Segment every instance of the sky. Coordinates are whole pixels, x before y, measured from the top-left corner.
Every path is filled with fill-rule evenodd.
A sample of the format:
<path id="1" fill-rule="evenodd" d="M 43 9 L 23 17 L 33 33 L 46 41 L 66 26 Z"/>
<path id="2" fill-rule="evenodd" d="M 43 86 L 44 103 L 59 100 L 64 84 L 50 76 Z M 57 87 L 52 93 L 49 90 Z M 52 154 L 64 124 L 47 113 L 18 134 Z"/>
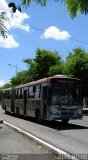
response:
<path id="1" fill-rule="evenodd" d="M 43 7 L 42 7 L 33 2 L 31 3 L 30 7 L 21 7 L 22 11 L 20 13 L 18 10 L 14 13 L 13 14 L 11 8 L 8 7 L 8 3 L 12 1 L 8 0 L 0 0 L 0 15 L 2 13 L 1 12 L 5 12 L 8 19 L 9 20 L 5 21 L 5 25 L 8 30 L 7 37 L 5 40 L 0 34 L 0 87 L 4 84 L 9 82 L 12 77 L 16 75 L 16 72 L 22 71 L 27 69 L 27 65 L 23 61 L 23 59 L 32 58 L 34 58 L 36 54 L 36 50 L 37 48 L 42 49 L 46 49 L 52 51 L 57 51 L 60 55 L 65 62 L 65 60 L 69 52 L 71 52 L 74 48 L 79 47 L 84 48 L 87 52 L 88 50 L 88 15 L 84 16 L 86 15 L 79 14 L 76 18 L 72 19 L 67 11 L 67 7 L 62 3 L 56 2 L 53 0 L 48 0 L 47 6 Z M 15 2 L 17 6 L 21 4 L 21 0 L 13 0 L 14 3 Z M 87 42 L 83 43 L 79 41 Z"/>

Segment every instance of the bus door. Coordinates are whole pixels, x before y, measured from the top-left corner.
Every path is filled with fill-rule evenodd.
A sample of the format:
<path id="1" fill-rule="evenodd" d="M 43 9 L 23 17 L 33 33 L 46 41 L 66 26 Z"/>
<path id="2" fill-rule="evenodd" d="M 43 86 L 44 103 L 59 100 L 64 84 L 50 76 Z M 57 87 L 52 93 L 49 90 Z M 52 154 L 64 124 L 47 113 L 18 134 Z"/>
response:
<path id="1" fill-rule="evenodd" d="M 27 97 L 27 90 L 24 90 L 24 96 L 23 94 L 24 100 L 24 115 L 26 115 L 26 109 Z"/>
<path id="2" fill-rule="evenodd" d="M 11 95 L 11 112 L 14 113 L 15 113 L 15 90 L 12 90 L 10 97 Z"/>
<path id="3" fill-rule="evenodd" d="M 45 85 L 42 89 L 42 96 L 43 108 L 43 118 L 47 118 L 47 108 L 48 110 L 47 105 L 48 92 L 48 87 L 46 86 Z"/>

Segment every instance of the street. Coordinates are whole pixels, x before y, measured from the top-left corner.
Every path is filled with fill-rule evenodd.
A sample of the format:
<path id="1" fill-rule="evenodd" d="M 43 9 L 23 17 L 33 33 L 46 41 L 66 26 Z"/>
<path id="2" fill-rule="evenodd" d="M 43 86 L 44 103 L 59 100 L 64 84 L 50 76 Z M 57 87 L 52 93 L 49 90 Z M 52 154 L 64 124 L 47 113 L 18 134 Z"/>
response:
<path id="1" fill-rule="evenodd" d="M 14 117 L 10 115 L 5 114 L 4 111 L 3 112 L 1 108 L 0 113 L 0 119 L 1 119 L 5 120 L 14 125 L 21 128 L 34 135 L 35 135 L 43 140 L 44 140 L 49 143 L 52 144 L 57 147 L 64 150 L 65 151 L 72 154 L 76 156 L 85 156 L 84 158 L 87 159 L 88 159 L 88 156 L 85 154 L 88 154 L 88 117 L 86 116 L 84 116 L 83 120 L 71 120 L 67 126 L 65 126 L 60 122 L 47 122 L 46 124 L 44 121 L 42 125 L 40 125 L 31 121 L 15 117 Z M 32 153 L 34 153 L 34 149 L 32 149 Z M 22 153 L 24 149 L 24 154 L 25 152 L 24 148 L 23 147 Z M 1 145 L 0 148 L 1 152 L 4 150 L 1 150 Z M 28 152 L 29 154 L 29 150 L 27 150 Z M 19 151 L 18 148 L 17 151 Z M 83 157 L 81 158 L 83 159 Z M 20 140 L 21 142 L 21 139 Z"/>

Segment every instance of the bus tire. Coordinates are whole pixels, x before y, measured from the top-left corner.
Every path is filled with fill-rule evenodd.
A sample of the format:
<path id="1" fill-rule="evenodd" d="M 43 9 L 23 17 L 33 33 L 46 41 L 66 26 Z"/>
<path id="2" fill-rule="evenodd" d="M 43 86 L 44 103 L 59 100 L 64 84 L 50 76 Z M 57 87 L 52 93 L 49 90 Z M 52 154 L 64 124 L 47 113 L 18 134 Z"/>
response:
<path id="1" fill-rule="evenodd" d="M 16 114 L 18 118 L 20 115 L 19 107 L 16 108 Z"/>
<path id="2" fill-rule="evenodd" d="M 5 104 L 4 108 L 5 110 L 5 115 L 7 113 L 6 106 Z"/>
<path id="3" fill-rule="evenodd" d="M 62 119 L 62 123 L 64 124 L 68 124 L 69 120 L 70 119 Z"/>
<path id="4" fill-rule="evenodd" d="M 36 110 L 35 114 L 35 118 L 37 122 L 37 123 L 41 124 L 42 121 L 41 118 L 40 110 Z"/>

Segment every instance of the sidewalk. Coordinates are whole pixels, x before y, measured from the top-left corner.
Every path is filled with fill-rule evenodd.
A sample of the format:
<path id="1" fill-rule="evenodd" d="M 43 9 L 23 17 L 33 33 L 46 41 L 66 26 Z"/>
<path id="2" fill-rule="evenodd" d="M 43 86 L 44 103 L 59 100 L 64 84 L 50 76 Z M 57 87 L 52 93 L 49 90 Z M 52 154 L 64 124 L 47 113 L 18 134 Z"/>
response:
<path id="1" fill-rule="evenodd" d="M 83 108 L 83 115 L 88 116 L 88 108 Z"/>

